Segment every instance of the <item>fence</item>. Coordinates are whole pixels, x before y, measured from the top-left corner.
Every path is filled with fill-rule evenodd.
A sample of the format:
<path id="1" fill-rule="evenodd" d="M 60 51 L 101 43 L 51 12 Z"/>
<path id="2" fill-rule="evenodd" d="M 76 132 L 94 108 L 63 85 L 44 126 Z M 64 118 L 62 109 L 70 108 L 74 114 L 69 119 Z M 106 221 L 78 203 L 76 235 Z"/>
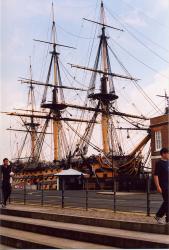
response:
<path id="1" fill-rule="evenodd" d="M 76 207 L 80 207 L 86 210 L 91 209 L 89 208 L 106 210 L 107 209 L 111 210 L 115 212 L 119 211 L 134 212 L 141 212 L 149 216 L 157 210 L 161 201 L 161 197 L 151 189 L 151 178 L 148 174 L 145 179 L 145 189 L 141 192 L 136 191 L 134 192 L 117 192 L 117 184 L 119 184 L 119 180 L 113 177 L 112 183 L 113 191 L 97 190 L 89 190 L 88 185 L 88 180 L 86 180 L 85 185 L 83 190 L 65 190 L 63 182 L 62 181 L 61 190 L 45 190 L 43 187 L 46 183 L 42 180 L 40 185 L 38 187 L 39 189 L 30 188 L 27 184 L 27 179 L 29 178 L 24 178 L 24 184 L 22 189 L 13 189 L 10 200 L 11 203 L 27 204 L 31 204 L 45 206 L 55 206 L 63 208 L 67 207 L 72 208 Z M 34 177 L 29 177 L 30 180 Z"/>

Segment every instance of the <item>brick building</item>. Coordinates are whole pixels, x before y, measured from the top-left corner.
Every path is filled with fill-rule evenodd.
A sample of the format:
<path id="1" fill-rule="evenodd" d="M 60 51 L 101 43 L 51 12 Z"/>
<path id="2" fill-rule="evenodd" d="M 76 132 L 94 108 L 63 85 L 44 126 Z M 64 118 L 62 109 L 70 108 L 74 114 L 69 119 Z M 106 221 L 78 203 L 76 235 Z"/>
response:
<path id="1" fill-rule="evenodd" d="M 150 119 L 151 138 L 151 152 L 152 166 L 152 170 L 154 170 L 155 162 L 160 159 L 160 150 L 162 147 L 166 147 L 169 148 L 169 113 L 167 108 L 165 114 L 160 116 L 156 117 Z"/>

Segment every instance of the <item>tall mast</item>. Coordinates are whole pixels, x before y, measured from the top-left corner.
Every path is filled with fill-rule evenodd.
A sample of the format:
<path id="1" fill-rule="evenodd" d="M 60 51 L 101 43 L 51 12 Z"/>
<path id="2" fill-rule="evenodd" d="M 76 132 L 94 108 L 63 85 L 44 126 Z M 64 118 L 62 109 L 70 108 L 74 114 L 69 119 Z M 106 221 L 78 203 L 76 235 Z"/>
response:
<path id="1" fill-rule="evenodd" d="M 30 117 L 31 121 L 30 123 L 26 123 L 26 125 L 30 127 L 31 143 L 31 151 L 32 161 L 34 161 L 36 157 L 35 154 L 35 148 L 37 136 L 36 129 L 37 125 L 38 126 L 40 125 L 34 121 L 34 117 L 33 116 L 35 108 L 35 101 L 34 92 L 34 88 L 30 80 L 30 86 L 28 98 L 28 105 L 30 105 L 32 116 Z M 30 72 L 30 78 L 32 81 L 32 72 L 31 57 L 30 59 L 30 64 L 29 68 Z M 30 99 L 29 97 L 30 95 Z"/>
<path id="2" fill-rule="evenodd" d="M 61 144 L 65 143 L 66 147 L 67 145 L 67 140 L 63 130 L 61 121 L 62 119 L 61 114 L 61 110 L 63 111 L 67 106 L 65 103 L 63 90 L 62 85 L 60 70 L 59 65 L 59 54 L 56 50 L 57 46 L 73 48 L 71 47 L 56 43 L 56 28 L 54 14 L 54 7 L 52 2 L 52 41 L 50 42 L 35 40 L 37 41 L 50 44 L 54 47 L 51 53 L 51 59 L 49 68 L 46 82 L 42 101 L 41 107 L 44 108 L 50 109 L 50 113 L 52 114 L 53 134 L 54 156 L 54 161 L 57 161 L 61 159 L 61 154 L 63 153 L 61 148 Z M 53 79 L 52 102 L 50 103 L 46 103 L 47 90 L 49 83 L 52 68 L 53 66 Z M 64 135 L 64 140 L 63 138 Z"/>
<path id="3" fill-rule="evenodd" d="M 102 115 L 101 126 L 102 124 L 102 138 L 103 150 L 106 154 L 110 152 L 109 137 L 108 131 L 109 125 L 109 116 L 108 114 L 109 106 L 107 102 L 102 102 L 101 104 L 103 112 L 104 111 L 105 111 Z M 103 25 L 102 30 L 101 38 L 102 40 L 102 63 L 104 72 L 106 72 L 108 71 L 107 58 L 107 44 L 106 40 L 107 38 L 105 34 L 105 28 Z M 101 93 L 104 95 L 108 94 L 107 93 L 107 78 L 104 74 L 103 77 L 101 79 Z M 104 11 L 103 2 L 101 2 L 101 21 L 104 25 Z"/>
<path id="4" fill-rule="evenodd" d="M 59 160 L 59 133 L 60 121 L 59 121 L 54 118 L 58 118 L 58 114 L 59 115 L 57 110 L 53 110 L 54 114 L 53 125 L 53 133 L 54 151 L 54 159 L 55 161 Z M 57 69 L 58 53 L 56 51 L 56 40 L 55 42 L 56 36 L 56 29 L 54 15 L 54 7 L 52 2 L 52 14 L 53 20 L 52 29 L 53 35 L 53 54 L 54 62 L 53 66 L 54 74 L 54 85 L 57 86 L 58 86 L 58 76 Z M 53 90 L 53 104 L 56 104 L 58 102 L 58 98 L 56 93 L 57 89 L 55 87 Z"/>
<path id="5" fill-rule="evenodd" d="M 110 123 L 114 123 L 113 122 L 112 114 L 114 114 L 115 109 L 114 105 L 116 100 L 118 97 L 115 92 L 114 82 L 113 79 L 117 77 L 117 78 L 121 78 L 131 80 L 138 80 L 131 77 L 119 74 L 113 73 L 111 70 L 110 59 L 109 57 L 107 37 L 105 31 L 106 28 L 110 28 L 119 31 L 124 31 L 120 29 L 106 24 L 105 21 L 105 15 L 103 1 L 101 1 L 100 22 L 84 18 L 84 20 L 97 24 L 101 26 L 101 32 L 99 44 L 95 61 L 93 68 L 70 64 L 74 67 L 92 72 L 88 93 L 88 97 L 91 101 L 91 105 L 95 105 L 94 111 L 97 112 L 97 110 L 101 110 L 101 120 L 102 142 L 102 149 L 105 154 L 109 154 L 111 151 L 110 146 L 111 148 L 111 137 L 113 136 L 113 141 L 116 146 L 112 148 L 117 151 L 117 154 L 123 154 L 121 146 L 119 142 L 117 133 L 114 128 L 112 135 L 110 128 Z M 91 138 L 92 131 L 94 127 L 88 124 L 85 134 L 85 138 L 89 137 Z M 99 91 L 97 91 L 96 86 L 96 79 L 98 74 L 101 74 L 100 82 Z M 82 148 L 84 143 L 80 141 L 80 148 Z M 92 117 L 92 119 L 97 119 L 97 114 Z M 100 62 L 101 70 L 99 67 L 99 61 Z"/>
<path id="6" fill-rule="evenodd" d="M 98 65 L 99 56 L 101 55 L 101 59 L 102 71 L 103 72 L 102 76 L 100 80 L 101 84 L 100 85 L 100 93 L 93 93 L 88 96 L 89 98 L 96 99 L 100 101 L 100 105 L 102 110 L 101 119 L 102 141 L 102 148 L 104 153 L 107 154 L 110 152 L 110 134 L 109 130 L 110 124 L 110 103 L 115 101 L 118 97 L 115 93 L 112 77 L 110 80 L 111 70 L 111 68 L 109 59 L 108 50 L 107 37 L 105 33 L 105 29 L 107 25 L 105 23 L 105 19 L 104 6 L 102 1 L 101 1 L 100 22 L 99 24 L 102 26 L 99 47 L 97 57 L 95 64 L 97 66 L 95 70 L 97 71 Z M 108 87 L 108 82 L 109 84 L 109 90 Z M 113 27 L 113 29 L 117 29 L 115 28 Z"/>
<path id="7" fill-rule="evenodd" d="M 31 143 L 30 152 L 29 161 L 34 162 L 37 160 L 37 156 L 36 149 L 38 143 L 37 142 L 37 134 L 41 132 L 36 131 L 40 124 L 36 121 L 36 118 L 40 118 L 35 115 L 35 113 L 39 113 L 41 111 L 36 111 L 35 108 L 35 100 L 34 87 L 32 83 L 32 70 L 31 59 L 30 57 L 29 73 L 30 77 L 28 81 L 27 80 L 27 84 L 29 84 L 28 98 L 27 101 L 27 109 L 16 109 L 14 110 L 24 111 L 27 113 L 8 112 L 10 113 L 7 112 L 8 115 L 17 116 L 19 116 L 20 117 L 25 128 L 26 129 L 7 129 L 9 130 L 21 132 L 27 133 L 26 134 L 24 138 L 23 143 L 20 149 L 18 159 L 19 159 L 23 151 L 27 138 L 28 134 L 30 134 L 30 139 Z M 25 122 L 24 118 L 25 116 L 26 120 Z"/>

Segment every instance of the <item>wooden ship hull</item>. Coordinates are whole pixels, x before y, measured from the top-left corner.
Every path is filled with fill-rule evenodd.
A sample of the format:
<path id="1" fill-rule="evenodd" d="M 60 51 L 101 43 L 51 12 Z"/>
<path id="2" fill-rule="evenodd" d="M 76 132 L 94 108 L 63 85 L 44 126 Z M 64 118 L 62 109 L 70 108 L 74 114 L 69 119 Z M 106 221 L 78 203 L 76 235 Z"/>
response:
<path id="1" fill-rule="evenodd" d="M 93 155 L 89 157 L 82 157 L 71 159 L 71 167 L 82 172 L 86 174 L 86 178 L 88 178 L 88 188 L 92 190 L 102 189 L 105 190 L 112 190 L 112 177 L 122 177 L 121 179 L 125 180 L 142 176 L 144 173 L 145 162 L 140 154 L 136 158 L 134 153 L 136 153 L 146 143 L 151 139 L 150 133 L 138 146 L 132 154 L 123 156 L 117 156 L 101 157 L 101 155 Z M 58 185 L 57 178 L 59 177 L 53 175 L 59 173 L 63 169 L 68 169 L 70 166 L 70 161 L 66 160 L 62 160 L 54 163 L 50 162 L 46 163 L 40 162 L 38 164 L 32 163 L 12 163 L 15 170 L 15 177 L 13 185 L 17 188 L 23 189 L 26 181 L 26 185 L 35 186 L 36 189 L 40 189 L 42 188 L 48 190 L 54 190 L 58 189 Z M 75 189 L 84 188 L 77 185 Z M 133 188 L 137 189 L 139 187 L 137 185 Z M 73 187 L 70 185 L 70 190 Z M 113 165 L 113 168 L 109 167 Z M 120 190 L 120 183 L 119 188 Z M 116 169 L 116 171 L 113 170 Z M 40 184 L 43 183 L 43 185 Z"/>

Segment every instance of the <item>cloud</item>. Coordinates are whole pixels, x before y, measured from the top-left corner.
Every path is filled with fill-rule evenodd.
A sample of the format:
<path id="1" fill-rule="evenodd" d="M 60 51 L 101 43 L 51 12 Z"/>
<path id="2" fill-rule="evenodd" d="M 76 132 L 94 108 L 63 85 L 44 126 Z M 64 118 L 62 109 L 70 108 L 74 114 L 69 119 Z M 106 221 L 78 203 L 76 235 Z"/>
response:
<path id="1" fill-rule="evenodd" d="M 157 1 L 153 1 L 151 10 L 150 10 L 146 12 L 145 13 L 149 16 L 153 18 L 157 18 L 160 14 L 164 14 L 163 13 L 168 11 L 169 9 L 169 0 L 155 0 Z"/>
<path id="2" fill-rule="evenodd" d="M 56 21 L 61 19 L 63 22 L 63 20 L 70 21 L 79 20 L 87 13 L 89 9 L 94 9 L 95 3 L 94 1 L 91 5 L 87 4 L 85 0 L 78 1 L 78 0 L 71 1 L 73 0 L 52 0 L 48 1 L 44 0 L 28 0 L 30 1 L 24 0 L 6 0 L 2 2 L 2 6 L 3 12 L 7 14 L 10 18 L 18 19 L 25 18 L 23 19 L 38 17 L 52 17 L 51 12 L 52 1 L 54 3 L 54 7 L 55 17 Z M 76 13 L 76 15 L 73 14 Z"/>
<path id="3" fill-rule="evenodd" d="M 169 0 L 157 0 L 157 4 L 159 8 L 160 5 L 161 9 L 167 10 L 165 9 L 169 8 Z"/>
<path id="4" fill-rule="evenodd" d="M 149 22 L 149 18 L 150 20 L 152 18 L 156 20 L 153 20 L 159 22 L 158 18 L 166 12 L 168 12 L 169 6 L 169 0 L 143 0 L 139 2 L 141 3 L 136 4 L 136 1 L 132 0 L 122 0 L 123 3 L 130 8 L 131 12 L 132 13 L 130 14 L 137 15 L 138 21 L 138 24 L 143 24 Z M 143 20 L 144 17 L 144 22 Z M 131 16 L 132 18 L 132 15 Z M 133 19 L 134 21 L 134 18 Z"/>
<path id="5" fill-rule="evenodd" d="M 157 97 L 158 93 L 160 95 L 164 95 L 165 89 L 169 95 L 169 79 L 166 79 L 168 78 L 164 78 L 162 75 L 168 76 L 169 77 L 169 68 L 165 68 L 167 69 L 162 70 L 158 73 L 153 76 L 150 83 L 149 81 L 143 88 L 145 92 L 151 99 L 159 108 L 161 111 L 162 112 L 157 112 L 145 99 L 137 90 L 133 91 L 131 96 L 134 102 L 137 103 L 138 108 L 143 110 L 143 114 L 149 114 L 149 116 L 159 115 L 163 113 L 164 112 L 165 104 L 164 100 Z"/>
<path id="6" fill-rule="evenodd" d="M 142 27 L 146 26 L 146 22 L 144 16 L 142 15 L 141 14 L 138 10 L 132 10 L 134 11 L 130 11 L 124 18 L 123 16 L 121 21 L 126 23 L 134 27 Z"/>
<path id="7" fill-rule="evenodd" d="M 12 18 L 18 18 L 30 16 L 48 15 L 48 11 L 49 11 L 51 7 L 50 2 L 42 0 L 43 1 L 38 0 L 34 1 L 35 0 L 24 1 L 26 0 L 6 0 L 2 2 L 2 6 L 3 12 L 9 16 L 9 15 L 13 13 L 13 15 L 9 17 Z"/>

